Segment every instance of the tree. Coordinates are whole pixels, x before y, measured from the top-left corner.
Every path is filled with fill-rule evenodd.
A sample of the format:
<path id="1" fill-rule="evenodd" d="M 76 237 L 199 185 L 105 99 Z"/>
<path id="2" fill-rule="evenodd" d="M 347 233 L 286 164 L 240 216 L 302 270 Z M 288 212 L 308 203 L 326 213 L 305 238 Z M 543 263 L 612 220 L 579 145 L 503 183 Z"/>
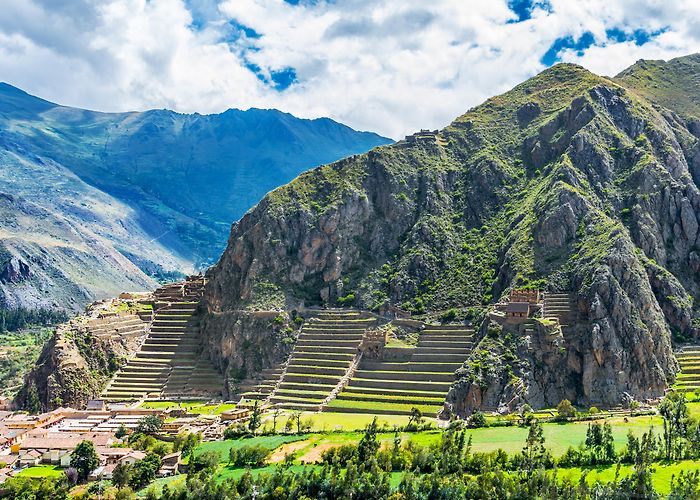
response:
<path id="1" fill-rule="evenodd" d="M 572 404 L 568 399 L 563 399 L 557 407 L 557 413 L 559 418 L 566 420 L 575 416 L 576 410 Z"/>
<path id="2" fill-rule="evenodd" d="M 121 439 L 127 436 L 128 435 L 128 431 L 125 425 L 122 422 L 119 427 L 115 433 L 115 437 L 119 439 Z"/>
<path id="3" fill-rule="evenodd" d="M 191 450 L 197 447 L 201 440 L 201 433 L 194 433 L 182 432 L 177 435 L 174 442 L 173 447 L 173 451 L 181 451 L 183 456 L 187 456 Z M 228 428 L 225 430 L 228 431 Z"/>
<path id="4" fill-rule="evenodd" d="M 249 429 L 252 434 L 255 434 L 257 430 L 261 424 L 261 414 L 259 406 L 259 401 L 255 401 L 255 403 L 248 424 Z"/>
<path id="5" fill-rule="evenodd" d="M 28 412 L 33 414 L 40 413 L 42 410 L 43 406 L 39 397 L 37 388 L 36 384 L 33 380 L 29 385 L 27 389 L 26 397 L 24 403 L 24 407 Z"/>
<path id="6" fill-rule="evenodd" d="M 78 480 L 81 482 L 85 482 L 91 472 L 99 466 L 99 458 L 95 450 L 94 445 L 91 441 L 85 440 L 78 444 L 71 454 L 70 466 L 76 469 L 78 476 Z"/>
<path id="7" fill-rule="evenodd" d="M 607 422 L 603 424 L 595 422 L 588 426 L 586 438 L 584 445 L 590 454 L 590 463 L 595 465 L 600 464 L 608 464 L 613 462 L 616 456 L 614 447 L 614 443 L 611 426 Z"/>
<path id="8" fill-rule="evenodd" d="M 357 453 L 358 463 L 362 464 L 371 458 L 374 457 L 380 446 L 377 437 L 377 430 L 378 426 L 377 421 L 377 417 L 374 417 L 372 422 L 366 427 L 364 435 L 360 440 L 357 447 Z"/>
<path id="9" fill-rule="evenodd" d="M 154 415 L 147 415 L 140 419 L 137 427 L 136 432 L 146 434 L 153 434 L 159 431 L 162 426 L 162 420 L 158 416 Z"/>
<path id="10" fill-rule="evenodd" d="M 687 429 L 688 411 L 684 393 L 672 393 L 665 397 L 659 406 L 659 412 L 663 419 L 663 425 L 664 435 L 663 435 L 665 455 L 667 460 L 677 459 L 682 458 L 683 452 L 681 440 L 686 437 Z"/>
<path id="11" fill-rule="evenodd" d="M 528 472 L 545 465 L 545 462 L 548 455 L 544 445 L 545 441 L 543 433 L 543 427 L 539 421 L 534 420 L 529 427 L 528 435 L 526 439 L 526 443 L 522 451 L 522 461 L 521 468 Z"/>
<path id="12" fill-rule="evenodd" d="M 155 479 L 156 475 L 162 464 L 162 462 L 159 456 L 153 453 L 149 453 L 143 460 L 136 461 L 133 466 L 130 482 L 130 486 L 135 489 L 140 489 L 144 487 Z"/>
<path id="13" fill-rule="evenodd" d="M 198 472 L 204 470 L 212 472 L 217 468 L 220 461 L 220 456 L 218 452 L 212 451 L 209 451 L 197 454 L 191 462 L 192 467 L 191 468 L 194 472 Z"/>
<path id="14" fill-rule="evenodd" d="M 420 409 L 412 406 L 407 426 L 407 428 L 412 429 L 418 429 L 422 423 L 423 419 L 422 413 Z"/>
<path id="15" fill-rule="evenodd" d="M 277 420 L 281 414 L 281 410 L 279 408 L 275 408 L 275 409 L 272 414 L 273 422 L 273 432 L 277 434 L 277 430 L 276 425 Z"/>
<path id="16" fill-rule="evenodd" d="M 469 427 L 476 428 L 484 427 L 488 424 L 484 413 L 480 411 L 477 411 L 470 415 L 467 420 L 467 424 Z"/>
<path id="17" fill-rule="evenodd" d="M 119 489 L 121 489 L 127 486 L 131 480 L 132 468 L 130 464 L 125 462 L 119 462 L 116 466 L 113 471 L 112 478 L 112 484 Z"/>

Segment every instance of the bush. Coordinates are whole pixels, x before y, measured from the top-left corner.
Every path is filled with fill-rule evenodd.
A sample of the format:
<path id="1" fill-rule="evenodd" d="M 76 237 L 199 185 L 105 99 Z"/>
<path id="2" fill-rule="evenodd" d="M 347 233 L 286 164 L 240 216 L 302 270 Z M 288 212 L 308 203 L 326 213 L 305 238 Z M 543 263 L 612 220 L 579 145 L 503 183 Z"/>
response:
<path id="1" fill-rule="evenodd" d="M 229 454 L 229 464 L 239 467 L 259 467 L 263 466 L 271 451 L 266 448 L 258 445 L 251 446 L 243 446 L 237 449 L 231 447 Z"/>
<path id="2" fill-rule="evenodd" d="M 588 413 L 592 415 L 595 415 L 600 413 L 600 411 L 597 407 L 593 406 L 589 408 Z"/>
<path id="3" fill-rule="evenodd" d="M 440 318 L 442 322 L 446 322 L 453 321 L 457 318 L 458 313 L 457 309 L 451 308 L 442 314 Z"/>
<path id="4" fill-rule="evenodd" d="M 572 404 L 568 399 L 563 399 L 557 407 L 558 418 L 565 420 L 572 418 L 576 415 L 576 410 Z"/>
<path id="5" fill-rule="evenodd" d="M 350 444 L 330 448 L 322 452 L 321 457 L 323 464 L 336 464 L 344 467 L 355 455 L 356 451 L 356 446 Z"/>
<path id="6" fill-rule="evenodd" d="M 467 422 L 468 427 L 472 428 L 476 428 L 485 427 L 488 425 L 484 413 L 480 411 L 477 411 L 468 417 Z"/>

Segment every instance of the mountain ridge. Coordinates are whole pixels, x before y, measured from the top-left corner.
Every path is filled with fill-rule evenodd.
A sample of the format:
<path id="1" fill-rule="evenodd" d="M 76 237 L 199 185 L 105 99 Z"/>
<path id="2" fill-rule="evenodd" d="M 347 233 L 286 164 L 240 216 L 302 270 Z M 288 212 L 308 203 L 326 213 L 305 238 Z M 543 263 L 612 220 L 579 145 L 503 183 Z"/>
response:
<path id="1" fill-rule="evenodd" d="M 1 84 L 0 97 L 0 190 L 59 215 L 84 234 L 48 248 L 71 247 L 80 239 L 112 248 L 106 253 L 97 250 L 96 255 L 105 257 L 114 250 L 129 261 L 122 270 L 127 280 L 110 278 L 83 288 L 78 301 L 71 300 L 73 285 L 84 286 L 86 277 L 101 272 L 100 259 L 76 275 L 53 267 L 51 256 L 44 255 L 39 245 L 18 245 L 29 233 L 18 224 L 5 244 L 0 273 L 14 260 L 34 269 L 22 286 L 35 291 L 20 293 L 19 283 L 3 283 L 0 305 L 7 307 L 68 307 L 79 310 L 90 300 L 110 296 L 116 290 L 107 284 L 133 285 L 135 289 L 154 288 L 157 278 L 198 269 L 215 259 L 223 248 L 231 221 L 240 217 L 265 193 L 310 167 L 362 151 L 389 140 L 375 134 L 357 131 L 329 119 L 297 119 L 290 114 L 271 110 L 230 111 L 214 115 L 187 115 L 165 110 L 119 113 L 103 113 L 58 105 L 29 94 L 8 84 Z M 63 275 L 61 286 L 56 281 L 47 295 L 41 276 Z M 27 221 L 25 229 L 41 223 Z"/>
<path id="2" fill-rule="evenodd" d="M 550 338 L 538 329 L 534 334 L 501 330 L 487 317 L 478 325 L 481 338 L 448 397 L 451 410 L 462 415 L 478 408 L 511 405 L 551 406 L 566 398 L 581 404 L 618 405 L 628 397 L 642 400 L 661 396 L 679 369 L 672 352 L 672 339 L 695 338 L 699 333 L 697 302 L 700 292 L 697 215 L 700 211 L 700 192 L 692 171 L 700 162 L 700 137 L 693 108 L 684 117 L 644 97 L 635 85 L 594 74 L 579 66 L 561 63 L 468 111 L 438 133 L 389 145 L 306 172 L 268 195 L 233 226 L 226 251 L 210 272 L 205 298 L 209 316 L 203 333 L 212 353 L 220 352 L 221 331 L 241 318 L 241 310 L 342 304 L 377 310 L 390 303 L 418 315 L 463 306 L 486 309 L 514 288 L 537 288 L 571 295 L 580 322 Z M 541 359 L 527 345 L 544 345 L 554 338 L 558 346 Z M 214 361 L 233 373 L 242 368 L 225 359 Z M 503 352 L 518 353 L 513 363 L 502 363 Z"/>

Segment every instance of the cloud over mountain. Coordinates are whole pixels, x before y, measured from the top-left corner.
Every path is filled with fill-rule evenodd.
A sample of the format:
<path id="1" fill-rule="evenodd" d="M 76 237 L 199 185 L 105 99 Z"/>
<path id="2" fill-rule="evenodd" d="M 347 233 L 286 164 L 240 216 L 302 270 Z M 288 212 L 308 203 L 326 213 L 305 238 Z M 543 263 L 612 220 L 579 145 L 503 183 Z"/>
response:
<path id="1" fill-rule="evenodd" d="M 218 112 L 231 107 L 276 107 L 304 117 L 331 116 L 356 128 L 373 130 L 396 137 L 417 128 L 445 126 L 456 110 L 465 109 L 556 62 L 578 62 L 599 73 L 613 74 L 640 58 L 668 58 L 700 49 L 700 5 L 690 0 L 662 4 L 656 1 L 598 0 L 587 2 L 522 0 L 462 2 L 439 0 L 427 3 L 416 0 L 289 1 L 275 0 L 127 0 L 93 1 L 6 0 L 0 20 L 0 79 L 62 103 L 108 111 L 168 107 L 184 112 Z"/>

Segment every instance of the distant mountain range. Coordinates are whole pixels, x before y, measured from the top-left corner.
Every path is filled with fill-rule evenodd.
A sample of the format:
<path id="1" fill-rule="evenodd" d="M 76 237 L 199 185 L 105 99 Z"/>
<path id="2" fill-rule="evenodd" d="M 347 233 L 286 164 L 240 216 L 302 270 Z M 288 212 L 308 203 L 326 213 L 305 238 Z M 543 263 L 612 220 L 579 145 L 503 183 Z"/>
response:
<path id="1" fill-rule="evenodd" d="M 167 110 L 121 113 L 102 113 L 57 105 L 0 82 L 0 307 L 53 307 L 78 309 L 94 298 L 110 296 L 123 290 L 143 289 L 155 286 L 155 280 L 205 267 L 217 259 L 224 248 L 231 225 L 268 192 L 312 167 L 365 151 L 392 141 L 373 133 L 356 131 L 327 118 L 306 120 L 275 110 L 230 110 L 216 115 L 182 114 Z"/>

